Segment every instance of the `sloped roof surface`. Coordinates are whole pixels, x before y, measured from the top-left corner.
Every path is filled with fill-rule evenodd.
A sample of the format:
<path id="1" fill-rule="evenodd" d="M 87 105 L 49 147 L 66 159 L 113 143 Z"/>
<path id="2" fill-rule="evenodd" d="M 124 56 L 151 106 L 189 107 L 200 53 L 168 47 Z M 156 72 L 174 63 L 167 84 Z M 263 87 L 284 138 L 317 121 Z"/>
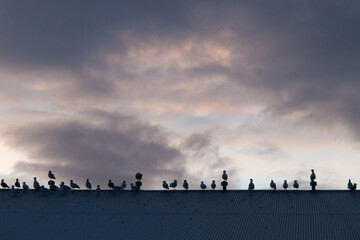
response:
<path id="1" fill-rule="evenodd" d="M 1 219 L 0 230 L 0 239 L 180 239 L 360 239 L 360 192 L 338 191 L 318 191 L 314 193 L 307 191 L 254 191 L 252 195 L 245 191 L 163 191 L 119 192 L 103 191 L 98 195 L 92 191 L 74 191 L 70 194 L 34 192 L 30 191 L 26 193 L 20 192 L 14 194 L 9 191 L 1 190 L 0 195 L 0 213 Z"/>

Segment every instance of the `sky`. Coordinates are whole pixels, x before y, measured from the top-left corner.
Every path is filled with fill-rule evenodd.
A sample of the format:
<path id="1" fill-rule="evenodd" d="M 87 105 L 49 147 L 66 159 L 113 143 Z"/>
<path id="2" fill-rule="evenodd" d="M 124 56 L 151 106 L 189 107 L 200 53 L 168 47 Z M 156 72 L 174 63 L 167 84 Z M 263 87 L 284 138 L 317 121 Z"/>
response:
<path id="1" fill-rule="evenodd" d="M 349 178 L 354 182 L 360 182 L 360 78 L 359 60 L 360 56 L 360 3 L 351 1 L 137 1 L 17 1 L 3 0 L 0 4 L 0 175 L 10 185 L 18 178 L 31 184 L 34 175 L 42 184 L 47 185 L 47 172 L 52 169 L 59 182 L 73 180 L 83 187 L 87 178 L 105 188 L 110 178 L 119 186 L 123 180 L 134 182 L 135 172 L 143 172 L 143 189 L 162 189 L 162 181 L 188 180 L 191 189 L 199 189 L 201 180 L 210 185 L 213 179 L 220 185 L 222 171 L 227 169 L 230 189 L 246 189 L 250 178 L 254 179 L 256 189 L 268 189 L 272 179 L 281 187 L 283 180 L 298 180 L 301 189 L 310 189 L 309 183 L 310 169 L 315 169 L 319 189 L 345 189 Z"/>

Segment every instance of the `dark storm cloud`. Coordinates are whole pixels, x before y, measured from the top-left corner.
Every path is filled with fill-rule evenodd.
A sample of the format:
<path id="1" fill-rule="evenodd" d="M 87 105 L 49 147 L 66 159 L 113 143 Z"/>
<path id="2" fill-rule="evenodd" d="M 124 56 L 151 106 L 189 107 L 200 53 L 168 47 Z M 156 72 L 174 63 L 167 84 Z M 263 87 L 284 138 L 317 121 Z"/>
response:
<path id="1" fill-rule="evenodd" d="M 31 162 L 18 162 L 15 166 L 15 171 L 35 174 L 44 173 L 51 169 L 62 177 L 83 179 L 90 178 L 98 182 L 105 182 L 109 177 L 117 181 L 124 179 L 133 180 L 135 173 L 139 171 L 148 177 L 146 186 L 150 186 L 161 177 L 169 176 L 176 177 L 182 176 L 184 170 L 182 162 L 183 156 L 181 152 L 174 147 L 169 146 L 167 133 L 159 127 L 137 120 L 135 117 L 109 113 L 102 111 L 93 111 L 86 114 L 98 123 L 95 124 L 84 121 L 63 120 L 32 124 L 21 127 L 17 127 L 8 132 L 9 144 L 15 148 L 23 150 L 30 156 Z"/>
<path id="2" fill-rule="evenodd" d="M 119 51 L 126 51 L 125 47 L 118 40 L 118 34 L 130 31 L 140 37 L 162 32 L 170 35 L 179 34 L 183 35 L 187 25 L 186 15 L 189 11 L 189 5 L 185 4 L 175 5 L 165 1 L 150 2 L 130 1 L 126 2 L 110 1 L 100 3 L 96 1 L 67 1 L 63 2 L 49 1 L 18 2 L 10 1 L 2 1 L 0 9 L 0 55 L 2 60 L 18 64 L 40 67 L 64 67 L 68 68 L 79 67 L 85 63 L 100 64 L 92 58 L 97 51 L 107 51 L 115 49 Z"/>
<path id="3" fill-rule="evenodd" d="M 208 114 L 207 119 L 224 119 L 228 117 L 220 114 L 223 109 L 230 109 L 236 113 L 228 116 L 230 120 L 247 103 L 259 106 L 276 119 L 300 112 L 303 119 L 319 126 L 343 123 L 360 139 L 359 74 L 360 4 L 348 1 L 328 1 L 324 2 L 304 1 L 261 1 L 182 1 L 177 3 L 166 1 L 108 1 L 104 2 L 92 1 L 1 1 L 0 6 L 0 67 L 20 74 L 10 86 L 8 79 L 0 74 L 0 97 L 10 95 L 31 107 L 33 100 L 44 94 L 36 106 L 50 102 L 52 112 L 71 112 L 74 116 L 83 109 L 96 104 L 102 108 L 116 108 L 119 102 L 132 108 L 134 103 L 143 104 L 154 101 L 154 106 L 170 105 L 169 110 L 181 109 L 176 117 L 180 119 L 192 119 L 197 106 L 203 107 Z M 167 144 L 168 137 L 161 129 L 127 116 L 92 112 L 89 117 L 78 120 L 66 120 L 16 127 L 9 135 L 13 146 L 28 153 L 33 162 L 19 162 L 15 168 L 20 171 L 55 168 L 65 176 L 74 175 L 84 177 L 88 175 L 98 176 L 124 174 L 124 176 L 138 170 L 138 163 L 142 163 L 150 175 L 169 171 L 167 161 L 172 167 L 182 156 L 179 150 Z M 214 144 L 210 135 L 195 133 L 187 139 L 182 147 L 194 152 L 192 161 L 198 158 L 205 164 L 212 158 L 208 168 L 214 167 L 213 163 L 226 163 L 228 158 L 220 156 L 218 145 Z M 257 153 L 276 154 L 281 147 L 261 146 Z M 229 51 L 225 57 L 216 53 L 218 46 Z M 44 81 L 56 82 L 53 88 L 44 88 Z M 54 70 L 51 80 L 40 73 Z M 187 42 L 191 45 L 189 53 L 182 55 Z M 40 83 L 34 91 L 33 83 L 40 78 Z M 175 167 L 173 175 L 182 174 Z M 171 88 L 182 82 L 181 88 Z M 181 57 L 170 58 L 171 54 Z M 183 105 L 174 109 L 175 104 Z M 84 171 L 83 164 L 89 165 Z M 135 49 L 134 55 L 128 53 Z M 128 166 L 125 171 L 122 164 Z"/>

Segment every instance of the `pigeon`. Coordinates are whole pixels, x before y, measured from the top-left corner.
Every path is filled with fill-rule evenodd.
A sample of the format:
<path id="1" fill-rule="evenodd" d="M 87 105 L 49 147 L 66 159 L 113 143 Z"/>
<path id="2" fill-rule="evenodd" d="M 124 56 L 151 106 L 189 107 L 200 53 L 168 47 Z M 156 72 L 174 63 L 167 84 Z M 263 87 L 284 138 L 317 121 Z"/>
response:
<path id="1" fill-rule="evenodd" d="M 169 189 L 169 187 L 167 183 L 166 184 L 166 180 L 165 182 L 164 180 L 162 185 L 164 189 Z"/>
<path id="2" fill-rule="evenodd" d="M 96 191 L 98 194 L 101 190 L 100 185 L 97 185 Z"/>
<path id="3" fill-rule="evenodd" d="M 19 179 L 16 179 L 15 186 L 15 187 L 20 188 L 20 184 Z"/>
<path id="4" fill-rule="evenodd" d="M 293 186 L 296 190 L 297 189 L 299 188 L 299 184 L 298 184 L 297 180 L 294 180 Z"/>
<path id="5" fill-rule="evenodd" d="M 212 189 L 214 190 L 216 187 L 215 179 L 214 181 L 213 179 L 211 186 Z"/>
<path id="6" fill-rule="evenodd" d="M 43 192 L 49 192 L 49 189 L 45 188 L 44 185 L 41 185 L 40 191 L 41 190 Z"/>
<path id="7" fill-rule="evenodd" d="M 28 190 L 29 188 L 29 186 L 25 183 L 27 182 L 23 182 L 23 188 L 24 190 Z"/>
<path id="8" fill-rule="evenodd" d="M 273 180 L 271 180 L 270 187 L 274 190 L 276 190 L 276 185 Z"/>
<path id="9" fill-rule="evenodd" d="M 170 187 L 174 189 L 177 187 L 177 180 L 173 180 L 175 181 L 172 183 L 170 183 Z"/>
<path id="10" fill-rule="evenodd" d="M 311 169 L 311 173 L 312 172 L 310 176 L 311 181 L 314 181 L 316 178 L 316 176 L 314 172 L 314 169 Z"/>
<path id="11" fill-rule="evenodd" d="M 50 171 L 49 170 L 48 177 L 51 179 L 56 179 L 54 174 Z"/>
<path id="12" fill-rule="evenodd" d="M 4 179 L 2 179 L 1 182 L 1 186 L 4 188 L 9 188 L 9 187 L 4 181 Z"/>
<path id="13" fill-rule="evenodd" d="M 138 182 L 137 180 L 135 184 L 136 186 L 137 188 L 138 186 L 139 190 L 142 185 L 142 182 L 138 180 Z"/>
<path id="14" fill-rule="evenodd" d="M 225 179 L 225 182 L 228 178 L 228 177 L 225 170 L 223 170 L 223 172 L 222 177 L 224 181 Z"/>
<path id="15" fill-rule="evenodd" d="M 253 182 L 253 179 L 250 179 L 250 181 L 248 189 L 249 191 L 253 191 L 255 188 L 255 186 Z"/>
<path id="16" fill-rule="evenodd" d="M 283 187 L 285 190 L 289 187 L 288 186 L 287 180 L 284 180 Z"/>
<path id="17" fill-rule="evenodd" d="M 70 180 L 70 187 L 74 189 L 80 189 L 80 188 L 77 184 L 72 181 L 74 180 Z"/>
<path id="18" fill-rule="evenodd" d="M 48 183 L 50 191 L 55 191 L 59 189 L 59 187 L 54 184 L 56 183 L 52 180 L 49 180 Z"/>
<path id="19" fill-rule="evenodd" d="M 139 191 L 140 189 L 132 183 L 130 184 L 131 186 L 131 190 L 134 191 Z"/>
<path id="20" fill-rule="evenodd" d="M 72 189 L 68 186 L 63 183 L 65 182 L 61 182 L 60 186 L 60 190 L 64 192 L 71 192 Z"/>
<path id="21" fill-rule="evenodd" d="M 142 179 L 143 173 L 142 175 L 139 171 L 135 176 L 136 179 L 140 181 Z"/>
<path id="22" fill-rule="evenodd" d="M 37 178 L 35 177 L 34 176 L 34 181 L 33 186 L 36 191 L 40 190 L 41 187 L 40 186 L 39 182 L 37 182 Z"/>
<path id="23" fill-rule="evenodd" d="M 200 185 L 201 189 L 205 190 L 207 187 L 202 180 Z"/>
<path id="24" fill-rule="evenodd" d="M 89 179 L 87 179 L 86 182 L 85 186 L 86 184 L 86 189 L 87 187 L 90 191 L 92 188 L 92 186 L 90 182 L 89 183 Z"/>
<path id="25" fill-rule="evenodd" d="M 112 189 L 115 189 L 115 185 L 114 184 L 111 180 L 111 178 L 108 183 L 108 187 Z"/>
<path id="26" fill-rule="evenodd" d="M 184 180 L 183 187 L 186 191 L 187 189 L 188 191 L 189 185 L 187 181 L 188 180 Z"/>
<path id="27" fill-rule="evenodd" d="M 121 189 L 125 189 L 126 187 L 126 181 L 124 180 L 121 185 Z"/>
<path id="28" fill-rule="evenodd" d="M 357 187 L 357 185 L 358 184 L 354 183 L 352 188 L 349 190 L 354 191 L 355 191 Z"/>
<path id="29" fill-rule="evenodd" d="M 350 189 L 350 190 L 354 187 L 351 181 L 351 179 L 349 179 L 348 184 L 348 189 Z"/>

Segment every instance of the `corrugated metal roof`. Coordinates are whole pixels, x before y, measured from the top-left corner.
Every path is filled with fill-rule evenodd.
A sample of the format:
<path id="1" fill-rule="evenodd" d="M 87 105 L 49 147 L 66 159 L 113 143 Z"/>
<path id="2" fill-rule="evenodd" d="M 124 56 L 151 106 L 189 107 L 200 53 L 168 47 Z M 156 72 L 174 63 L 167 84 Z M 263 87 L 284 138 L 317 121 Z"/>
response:
<path id="1" fill-rule="evenodd" d="M 147 191 L 135 192 L 125 191 L 121 192 L 103 191 L 98 195 L 93 191 L 75 191 L 65 195 L 59 192 L 51 193 L 34 192 L 30 191 L 26 193 L 18 192 L 15 196 L 9 191 L 0 191 L 0 215 L 2 220 L 0 227 L 0 239 L 360 239 L 360 192 L 338 191 L 319 191 L 315 192 L 303 191 L 254 191 L 252 195 L 245 191 L 178 191 Z"/>

